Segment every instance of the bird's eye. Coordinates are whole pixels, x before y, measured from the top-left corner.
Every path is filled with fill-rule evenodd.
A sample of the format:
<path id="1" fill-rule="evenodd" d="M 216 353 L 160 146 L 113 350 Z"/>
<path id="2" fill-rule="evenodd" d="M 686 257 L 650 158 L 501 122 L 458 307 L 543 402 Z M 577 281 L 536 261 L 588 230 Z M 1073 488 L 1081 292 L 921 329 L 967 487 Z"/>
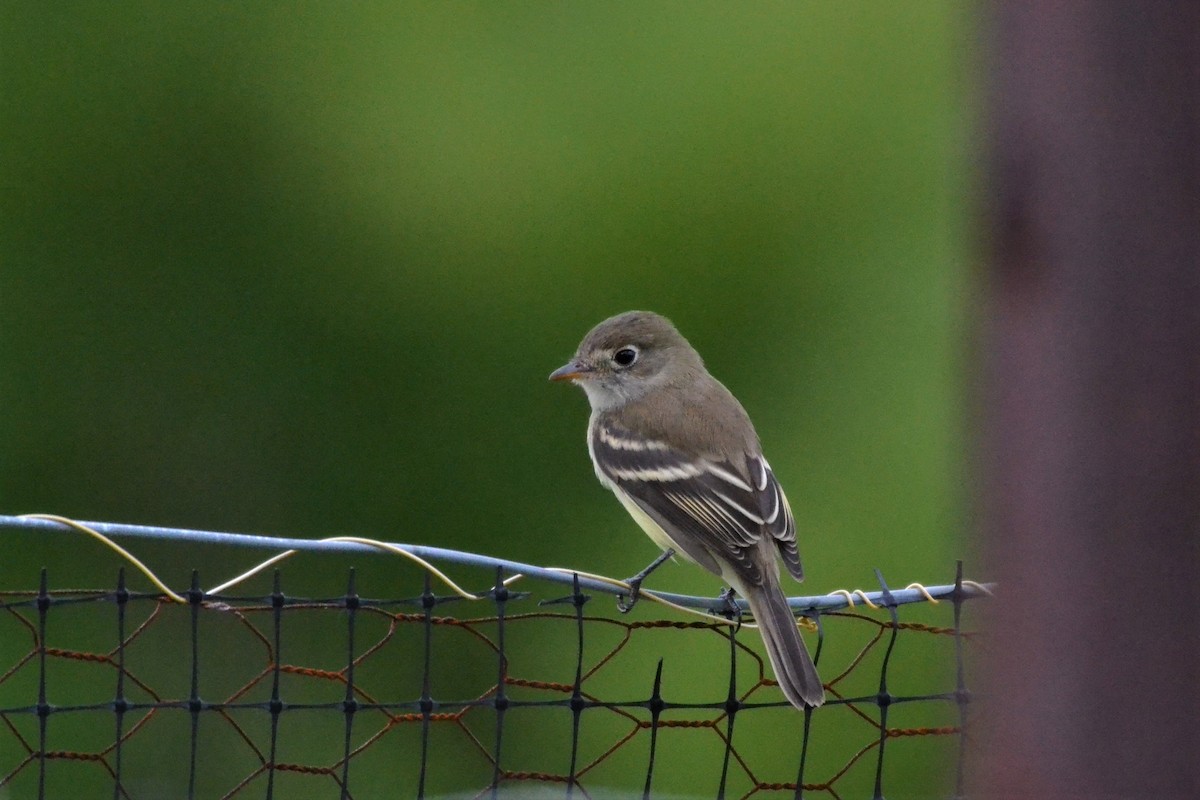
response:
<path id="1" fill-rule="evenodd" d="M 630 347 L 626 347 L 618 350 L 613 354 L 613 359 L 616 364 L 622 367 L 627 367 L 633 364 L 636 360 L 638 356 L 638 351 Z"/>

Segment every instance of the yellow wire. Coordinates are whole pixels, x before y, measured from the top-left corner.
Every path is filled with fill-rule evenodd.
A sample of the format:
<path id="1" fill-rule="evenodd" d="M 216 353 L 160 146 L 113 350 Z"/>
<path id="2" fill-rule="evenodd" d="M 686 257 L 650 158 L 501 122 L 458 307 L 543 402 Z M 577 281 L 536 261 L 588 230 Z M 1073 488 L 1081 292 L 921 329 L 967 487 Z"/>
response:
<path id="1" fill-rule="evenodd" d="M 651 591 L 641 590 L 639 595 L 657 603 L 684 613 L 691 614 L 712 621 L 736 627 L 737 621 L 696 609 L 683 606 L 666 599 Z M 627 582 L 596 574 L 565 568 L 551 567 L 546 570 L 560 574 L 574 574 L 612 586 L 632 592 L 632 588 Z M 747 624 L 747 627 L 756 627 L 751 624 Z"/>
<path id="2" fill-rule="evenodd" d="M 854 595 L 858 595 L 865 604 L 871 609 L 878 610 L 880 606 L 871 601 L 867 593 L 860 589 L 856 589 L 851 591 L 842 589 L 830 591 L 829 595 L 840 595 L 845 598 L 848 607 L 854 608 L 856 604 L 854 599 Z"/>
<path id="3" fill-rule="evenodd" d="M 362 544 L 403 557 L 419 565 L 441 580 L 455 593 L 464 599 L 477 600 L 485 596 L 474 594 L 463 589 L 441 571 L 425 560 L 392 544 L 362 537 L 344 536 L 326 538 L 315 541 L 334 543 L 343 542 Z M 217 594 L 230 588 L 257 574 L 267 568 L 297 553 L 297 550 L 292 549 L 276 555 L 238 576 L 210 590 L 209 594 Z"/>
<path id="4" fill-rule="evenodd" d="M 103 543 L 129 562 L 145 575 L 159 590 L 174 602 L 187 605 L 188 600 L 173 591 L 136 557 L 104 535 L 86 525 L 62 516 L 46 514 L 27 514 L 20 517 L 27 519 L 36 519 L 57 522 L 89 535 Z"/>
<path id="5" fill-rule="evenodd" d="M 905 587 L 906 590 L 916 588 L 926 599 L 931 604 L 937 604 L 942 601 L 936 599 L 932 596 L 924 585 L 914 582 Z"/>
<path id="6" fill-rule="evenodd" d="M 135 567 L 150 580 L 152 584 L 174 603 L 187 604 L 187 599 L 169 588 L 156 574 L 131 553 L 106 536 L 84 524 L 62 516 L 49 514 L 25 514 L 21 518 L 56 522 L 89 535 L 108 547 Z M 473 593 L 462 588 L 442 571 L 424 559 L 393 544 L 363 537 L 341 536 L 321 539 L 316 541 L 332 543 L 344 542 L 366 545 L 391 554 L 400 556 L 418 565 L 436 577 L 460 598 L 479 601 L 487 596 Z M 297 550 L 289 549 L 267 559 L 245 572 L 207 591 L 211 595 L 219 594 L 245 581 L 266 569 L 296 554 Z M 680 605 L 648 590 L 644 590 L 639 594 L 644 598 L 682 613 L 700 617 L 709 621 L 732 626 L 740 624 L 736 620 Z M 600 575 L 566 568 L 552 567 L 547 571 L 569 575 L 573 574 L 628 591 L 633 591 L 627 582 Z M 849 607 L 854 608 L 856 595 L 870 608 L 877 610 L 881 607 L 872 602 L 865 591 L 837 589 L 828 594 L 844 596 Z M 917 588 L 931 604 L 939 603 L 921 583 L 911 583 L 905 589 Z M 965 580 L 961 583 L 988 595 L 993 593 L 977 582 Z M 505 587 L 524 578 L 524 574 L 515 574 L 501 582 Z M 808 618 L 799 618 L 798 623 L 816 631 L 816 625 Z M 758 627 L 753 623 L 745 623 L 745 627 Z"/>

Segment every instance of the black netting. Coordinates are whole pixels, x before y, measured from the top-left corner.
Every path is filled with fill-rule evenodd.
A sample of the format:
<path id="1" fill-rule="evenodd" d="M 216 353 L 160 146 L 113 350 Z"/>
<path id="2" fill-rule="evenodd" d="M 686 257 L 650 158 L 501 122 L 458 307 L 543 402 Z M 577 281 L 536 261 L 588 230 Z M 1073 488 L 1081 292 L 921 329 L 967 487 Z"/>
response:
<path id="1" fill-rule="evenodd" d="M 12 797 L 225 798 L 524 796 L 543 790 L 555 796 L 835 797 L 960 796 L 969 704 L 966 675 L 971 635 L 962 629 L 964 591 L 960 570 L 947 603 L 897 606 L 885 586 L 882 610 L 815 612 L 814 653 L 829 691 L 826 706 L 802 713 L 787 705 L 764 664 L 758 632 L 707 621 L 645 618 L 657 607 L 622 616 L 574 584 L 566 597 L 552 584 L 522 584 L 533 592 L 512 592 L 499 569 L 482 602 L 437 594 L 427 573 L 408 596 L 389 598 L 361 594 L 352 571 L 342 596 L 317 598 L 288 595 L 280 572 L 266 595 L 206 595 L 195 575 L 185 603 L 127 589 L 123 572 L 111 590 L 56 589 L 44 571 L 37 590 L 0 592 L 0 792 Z"/>

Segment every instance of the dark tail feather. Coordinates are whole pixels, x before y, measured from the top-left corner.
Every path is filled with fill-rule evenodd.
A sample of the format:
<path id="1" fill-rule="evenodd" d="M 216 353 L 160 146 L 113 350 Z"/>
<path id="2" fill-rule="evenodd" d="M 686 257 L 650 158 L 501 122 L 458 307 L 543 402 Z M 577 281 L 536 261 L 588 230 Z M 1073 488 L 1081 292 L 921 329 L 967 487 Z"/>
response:
<path id="1" fill-rule="evenodd" d="M 773 570 L 764 570 L 764 582 L 762 586 L 744 587 L 743 594 L 757 623 L 776 677 L 785 696 L 792 705 L 801 710 L 806 706 L 820 706 L 824 701 L 824 689 L 811 658 L 797 628 L 795 617 L 787 602 Z"/>

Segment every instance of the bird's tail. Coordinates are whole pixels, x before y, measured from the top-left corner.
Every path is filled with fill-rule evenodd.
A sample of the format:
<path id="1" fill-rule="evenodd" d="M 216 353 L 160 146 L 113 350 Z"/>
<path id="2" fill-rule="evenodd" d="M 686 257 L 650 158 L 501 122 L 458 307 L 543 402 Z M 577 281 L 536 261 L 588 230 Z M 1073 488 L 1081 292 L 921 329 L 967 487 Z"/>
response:
<path id="1" fill-rule="evenodd" d="M 806 706 L 819 706 L 825 701 L 824 689 L 812 660 L 798 630 L 795 617 L 779 584 L 778 576 L 772 568 L 763 571 L 763 585 L 739 587 L 757 623 L 777 680 L 785 696 L 792 705 L 801 710 Z"/>

